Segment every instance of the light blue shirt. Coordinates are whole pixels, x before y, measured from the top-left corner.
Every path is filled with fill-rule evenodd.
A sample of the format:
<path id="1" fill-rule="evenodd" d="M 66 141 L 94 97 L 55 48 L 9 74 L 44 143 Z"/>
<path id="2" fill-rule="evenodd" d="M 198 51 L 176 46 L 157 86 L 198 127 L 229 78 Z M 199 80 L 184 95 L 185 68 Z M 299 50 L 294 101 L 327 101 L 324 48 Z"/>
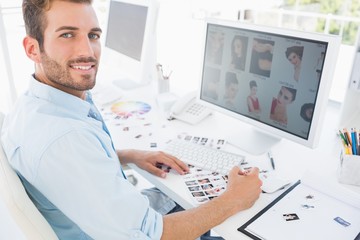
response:
<path id="1" fill-rule="evenodd" d="M 1 135 L 2 144 L 11 165 L 18 173 L 31 197 L 61 239 L 160 239 L 163 227 L 162 215 L 150 207 L 148 198 L 140 194 L 132 184 L 128 182 L 124 176 L 110 136 L 97 109 L 92 102 L 89 92 L 86 101 L 39 82 L 31 77 L 29 89 L 17 102 L 13 112 L 6 117 Z"/>

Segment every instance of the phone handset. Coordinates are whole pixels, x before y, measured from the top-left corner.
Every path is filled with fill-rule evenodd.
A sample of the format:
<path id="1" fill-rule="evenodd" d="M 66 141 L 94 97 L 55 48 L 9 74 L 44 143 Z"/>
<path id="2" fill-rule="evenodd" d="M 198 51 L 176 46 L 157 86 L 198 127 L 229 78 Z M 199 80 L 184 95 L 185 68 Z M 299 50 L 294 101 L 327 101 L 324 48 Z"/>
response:
<path id="1" fill-rule="evenodd" d="M 173 115 L 177 115 L 181 114 L 181 113 L 187 105 L 189 105 L 193 102 L 195 102 L 196 98 L 196 92 L 190 92 L 179 99 L 172 107 L 170 111 L 170 114 Z"/>
<path id="2" fill-rule="evenodd" d="M 212 113 L 212 111 L 208 108 L 200 103 L 196 101 L 196 92 L 190 92 L 184 96 L 179 99 L 172 107 L 170 111 L 170 118 L 172 119 L 174 118 L 192 124 L 196 124 Z"/>

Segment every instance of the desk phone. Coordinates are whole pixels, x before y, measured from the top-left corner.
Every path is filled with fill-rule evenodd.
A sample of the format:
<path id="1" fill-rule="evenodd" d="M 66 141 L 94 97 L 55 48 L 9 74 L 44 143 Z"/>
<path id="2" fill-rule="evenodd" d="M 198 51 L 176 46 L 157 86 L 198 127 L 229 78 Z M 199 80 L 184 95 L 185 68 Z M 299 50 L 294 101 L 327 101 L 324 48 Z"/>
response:
<path id="1" fill-rule="evenodd" d="M 196 101 L 196 92 L 190 92 L 178 100 L 172 107 L 170 111 L 170 119 L 176 119 L 192 124 L 196 124 L 211 114 L 212 112 L 209 108 Z"/>

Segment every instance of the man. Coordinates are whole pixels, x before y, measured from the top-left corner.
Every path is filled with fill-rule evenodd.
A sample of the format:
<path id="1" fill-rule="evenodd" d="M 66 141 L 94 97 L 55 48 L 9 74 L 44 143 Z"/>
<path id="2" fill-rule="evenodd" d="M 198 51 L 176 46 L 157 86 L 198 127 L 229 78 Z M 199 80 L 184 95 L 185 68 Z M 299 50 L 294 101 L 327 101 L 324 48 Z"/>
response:
<path id="1" fill-rule="evenodd" d="M 35 64 L 35 72 L 31 77 L 28 91 L 19 99 L 13 112 L 7 115 L 1 136 L 3 146 L 12 167 L 16 170 L 33 201 L 51 225 L 60 239 L 195 239 L 230 216 L 253 205 L 260 193 L 261 182 L 256 168 L 246 174 L 236 167 L 229 173 L 228 189 L 222 195 L 206 204 L 190 210 L 164 215 L 170 211 L 174 211 L 175 204 L 169 199 L 163 196 L 160 201 L 148 202 L 155 199 L 143 196 L 127 181 L 122 171 L 120 163 L 132 163 L 160 177 L 165 177 L 165 173 L 156 167 L 156 163 L 163 163 L 173 168 L 181 174 L 188 170 L 185 164 L 173 157 L 161 152 L 152 152 L 129 150 L 115 151 L 108 131 L 88 92 L 94 86 L 100 53 L 100 41 L 101 31 L 90 0 L 23 0 L 23 11 L 27 34 L 23 42 L 26 54 Z"/>

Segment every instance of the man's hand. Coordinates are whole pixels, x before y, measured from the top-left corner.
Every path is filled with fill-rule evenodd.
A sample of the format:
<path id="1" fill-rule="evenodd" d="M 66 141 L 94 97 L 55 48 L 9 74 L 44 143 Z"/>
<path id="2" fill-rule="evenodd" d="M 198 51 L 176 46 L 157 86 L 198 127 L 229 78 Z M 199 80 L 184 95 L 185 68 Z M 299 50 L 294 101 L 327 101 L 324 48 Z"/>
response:
<path id="1" fill-rule="evenodd" d="M 261 188 L 262 182 L 259 178 L 259 169 L 255 167 L 250 170 L 244 172 L 236 165 L 229 173 L 228 177 L 229 177 L 226 191 L 220 197 L 224 200 L 229 202 L 226 205 L 234 207 L 234 211 L 233 214 L 237 212 L 248 208 L 252 206 L 259 197 L 261 192 Z"/>
<path id="2" fill-rule="evenodd" d="M 152 151 L 130 150 L 117 150 L 117 154 L 122 164 L 132 163 L 136 165 L 140 168 L 153 174 L 160 177 L 165 178 L 167 173 L 163 170 L 158 168 L 157 165 L 162 164 L 170 167 L 176 171 L 180 174 L 183 174 L 189 171 L 187 165 L 175 157 L 169 154 L 159 151 Z"/>

